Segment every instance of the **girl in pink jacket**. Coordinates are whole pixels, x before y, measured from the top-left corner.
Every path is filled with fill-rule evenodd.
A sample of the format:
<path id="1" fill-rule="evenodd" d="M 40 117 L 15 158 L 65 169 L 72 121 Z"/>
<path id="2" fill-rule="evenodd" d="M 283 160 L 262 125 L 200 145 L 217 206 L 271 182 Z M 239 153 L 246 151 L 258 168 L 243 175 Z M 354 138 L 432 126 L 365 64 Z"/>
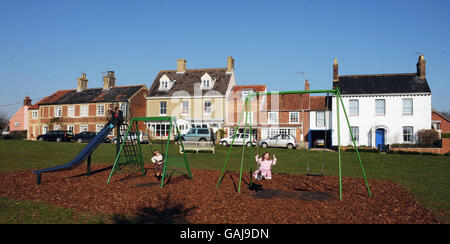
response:
<path id="1" fill-rule="evenodd" d="M 259 158 L 259 155 L 257 155 L 256 154 L 255 159 L 259 166 L 259 169 L 254 172 L 253 175 L 255 178 L 256 179 L 260 179 L 262 176 L 262 179 L 271 179 L 271 169 L 272 165 L 275 165 L 277 160 L 274 154 L 272 160 L 270 159 L 270 155 L 267 151 L 263 156 L 262 158 Z"/>

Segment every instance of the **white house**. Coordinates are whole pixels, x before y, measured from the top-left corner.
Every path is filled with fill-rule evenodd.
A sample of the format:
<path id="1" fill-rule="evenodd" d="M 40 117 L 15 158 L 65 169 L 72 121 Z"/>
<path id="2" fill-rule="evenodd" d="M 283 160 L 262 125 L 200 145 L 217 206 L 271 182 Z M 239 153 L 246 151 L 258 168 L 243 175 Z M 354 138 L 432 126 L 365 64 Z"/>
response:
<path id="1" fill-rule="evenodd" d="M 416 134 L 420 129 L 431 129 L 431 92 L 425 76 L 425 60 L 422 54 L 418 60 L 416 73 L 381 74 L 369 75 L 338 75 L 338 66 L 336 58 L 333 67 L 333 89 L 339 88 L 348 117 L 357 145 L 362 146 L 376 147 L 398 143 L 416 143 Z M 340 124 L 341 146 L 353 145 L 341 104 L 339 104 L 340 110 Z M 337 111 L 336 96 L 332 97 L 332 146 L 338 146 L 337 127 Z"/>

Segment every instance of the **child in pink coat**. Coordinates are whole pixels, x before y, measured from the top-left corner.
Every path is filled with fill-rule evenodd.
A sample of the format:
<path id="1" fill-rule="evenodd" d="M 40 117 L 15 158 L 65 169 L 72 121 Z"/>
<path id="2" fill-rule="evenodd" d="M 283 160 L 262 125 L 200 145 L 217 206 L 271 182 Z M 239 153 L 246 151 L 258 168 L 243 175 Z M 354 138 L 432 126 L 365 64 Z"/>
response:
<path id="1" fill-rule="evenodd" d="M 271 170 L 272 165 L 275 165 L 277 160 L 277 159 L 274 154 L 272 160 L 270 159 L 270 155 L 267 151 L 263 156 L 262 158 L 259 158 L 259 155 L 257 155 L 256 154 L 255 159 L 259 166 L 259 169 L 254 172 L 253 175 L 256 178 L 254 179 L 259 179 L 260 177 L 261 175 L 262 179 L 272 179 Z"/>

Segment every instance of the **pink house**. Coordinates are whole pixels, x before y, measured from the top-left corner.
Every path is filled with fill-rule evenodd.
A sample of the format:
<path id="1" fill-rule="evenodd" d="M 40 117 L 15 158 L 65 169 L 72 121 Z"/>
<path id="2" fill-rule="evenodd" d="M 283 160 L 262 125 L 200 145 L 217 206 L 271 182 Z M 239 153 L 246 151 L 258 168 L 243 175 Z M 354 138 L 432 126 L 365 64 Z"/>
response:
<path id="1" fill-rule="evenodd" d="M 16 131 L 27 130 L 28 126 L 28 110 L 30 106 L 31 108 L 31 101 L 30 97 L 26 96 L 23 102 L 23 106 L 10 118 L 9 123 L 9 127 L 10 131 Z"/>

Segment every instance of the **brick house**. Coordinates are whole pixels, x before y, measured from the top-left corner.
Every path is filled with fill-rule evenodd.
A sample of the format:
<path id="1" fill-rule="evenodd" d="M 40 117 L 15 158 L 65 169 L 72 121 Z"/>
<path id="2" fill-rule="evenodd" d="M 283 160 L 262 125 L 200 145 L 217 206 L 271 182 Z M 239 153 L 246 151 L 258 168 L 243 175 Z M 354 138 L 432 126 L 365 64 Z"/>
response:
<path id="1" fill-rule="evenodd" d="M 75 134 L 84 131 L 91 131 L 96 132 L 100 131 L 107 122 L 107 112 L 110 105 L 115 104 L 119 104 L 124 112 L 124 117 L 140 117 L 145 116 L 145 98 L 148 92 L 146 85 L 124 86 L 115 86 L 115 77 L 113 71 L 108 71 L 106 76 L 103 77 L 103 87 L 99 88 L 88 88 L 86 74 L 82 74 L 78 81 L 78 89 L 60 90 L 45 98 L 29 108 L 29 125 L 27 139 L 35 139 L 39 134 L 43 134 L 51 130 L 66 130 L 73 131 Z M 142 123 L 139 128 L 145 128 Z M 116 133 L 113 130 L 111 137 Z"/>
<path id="2" fill-rule="evenodd" d="M 27 130 L 28 128 L 28 111 L 31 106 L 32 99 L 31 101 L 30 97 L 26 96 L 23 101 L 23 106 L 10 118 L 9 123 L 9 130 L 12 131 L 20 131 Z"/>
<path id="3" fill-rule="evenodd" d="M 445 116 L 437 111 L 433 109 L 432 110 L 432 128 L 438 131 L 440 134 L 445 133 L 450 133 L 450 119 Z"/>
<path id="4" fill-rule="evenodd" d="M 225 132 L 225 136 L 232 137 L 234 134 L 236 125 L 239 125 L 239 132 L 243 134 L 243 129 L 245 121 L 245 117 L 242 116 L 242 113 L 247 95 L 251 92 L 267 92 L 265 85 L 234 85 L 226 98 L 226 104 L 225 123 L 224 128 Z M 251 106 L 251 112 L 249 112 L 249 124 L 251 124 L 255 136 L 259 139 L 260 133 L 257 132 L 258 126 L 257 122 L 259 114 L 258 111 L 262 106 L 263 100 L 264 102 L 266 96 L 257 96 L 250 100 Z M 241 123 L 238 121 L 241 120 Z"/>

